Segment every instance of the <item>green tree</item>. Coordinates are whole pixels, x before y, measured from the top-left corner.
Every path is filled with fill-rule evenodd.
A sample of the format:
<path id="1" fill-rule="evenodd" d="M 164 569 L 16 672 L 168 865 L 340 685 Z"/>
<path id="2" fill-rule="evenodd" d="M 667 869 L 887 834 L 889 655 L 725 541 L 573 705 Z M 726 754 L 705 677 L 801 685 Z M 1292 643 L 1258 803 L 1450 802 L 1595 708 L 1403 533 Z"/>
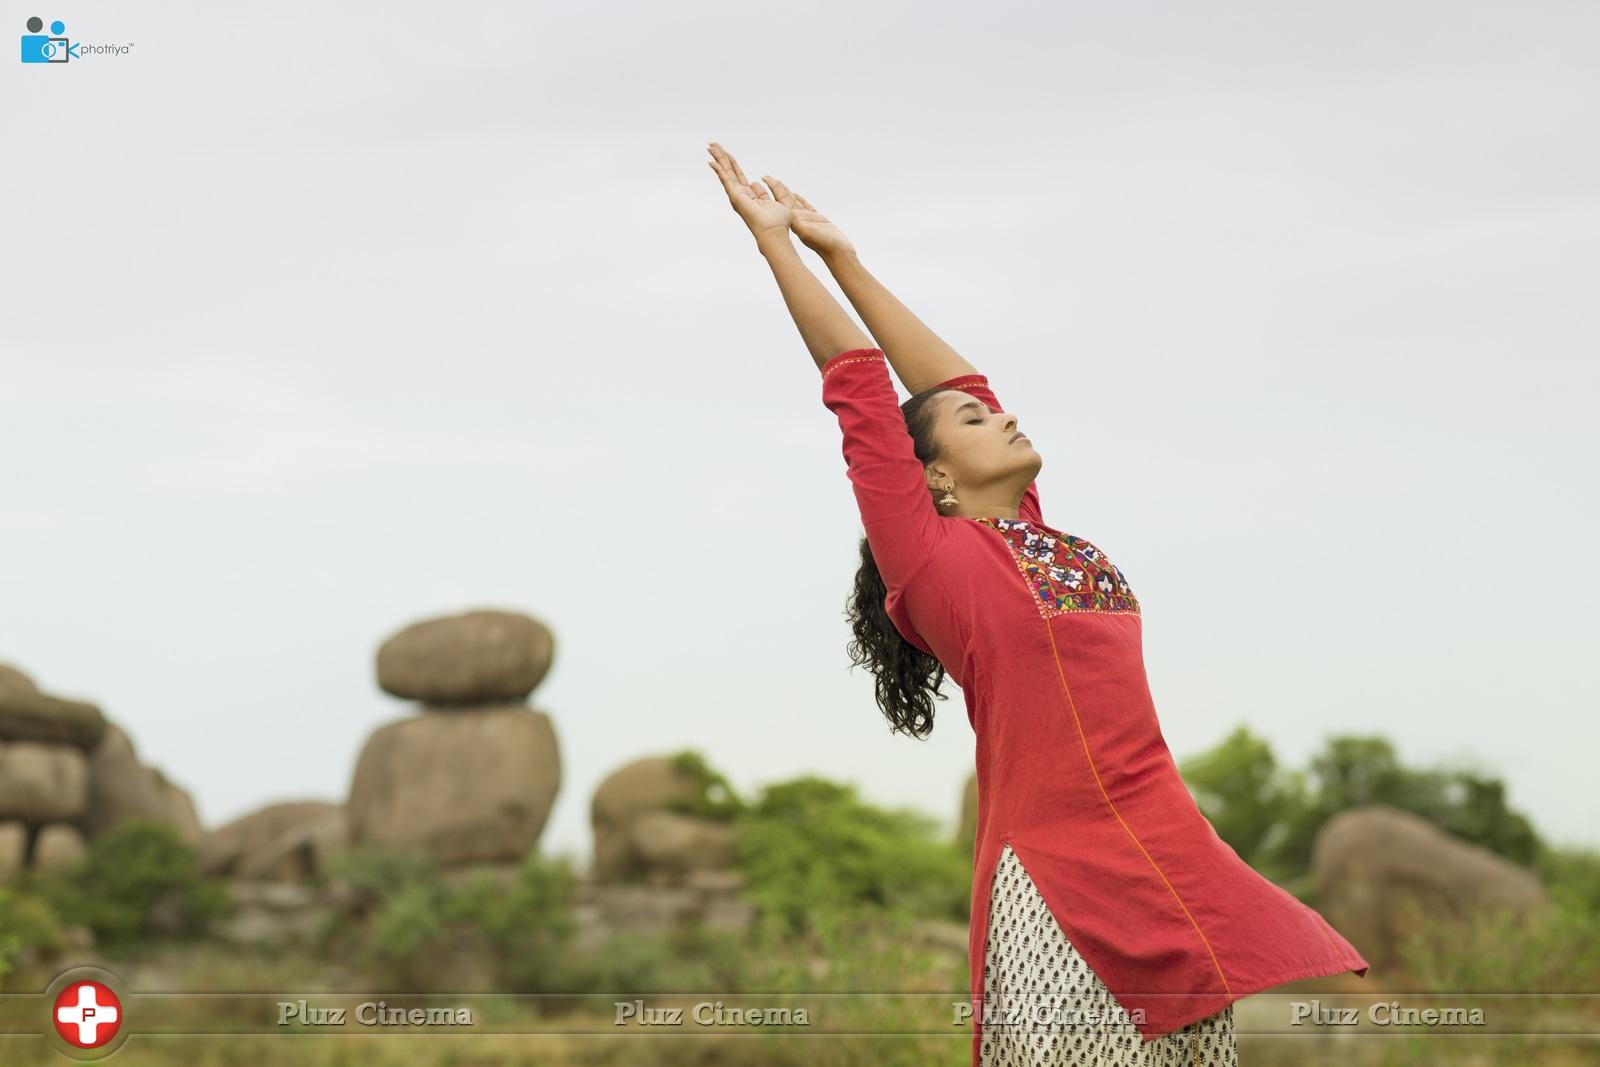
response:
<path id="1" fill-rule="evenodd" d="M 1377 735 L 1345 735 L 1328 737 L 1305 771 L 1280 769 L 1267 742 L 1240 726 L 1216 747 L 1182 762 L 1181 772 L 1203 813 L 1241 857 L 1276 881 L 1303 885 L 1316 836 L 1329 818 L 1354 807 L 1380 803 L 1414 813 L 1454 835 L 1522 865 L 1534 864 L 1542 844 L 1529 819 L 1508 806 L 1503 780 L 1471 767 L 1409 768 L 1403 765 L 1390 740 Z"/>
<path id="2" fill-rule="evenodd" d="M 1197 804 L 1219 834 L 1247 863 L 1255 858 L 1283 817 L 1284 776 L 1279 770 L 1270 746 L 1242 725 L 1214 748 L 1182 762 L 1179 771 L 1196 799 Z"/>

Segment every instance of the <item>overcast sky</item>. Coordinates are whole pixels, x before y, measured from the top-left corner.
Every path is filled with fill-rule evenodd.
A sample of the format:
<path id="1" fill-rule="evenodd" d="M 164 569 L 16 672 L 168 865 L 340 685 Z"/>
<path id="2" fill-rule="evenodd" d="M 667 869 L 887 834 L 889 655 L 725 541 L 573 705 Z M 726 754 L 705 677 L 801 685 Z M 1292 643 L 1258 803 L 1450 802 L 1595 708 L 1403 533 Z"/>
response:
<path id="1" fill-rule="evenodd" d="M 602 777 L 631 758 L 697 746 L 742 789 L 806 772 L 857 782 L 867 797 L 953 821 L 974 741 L 953 683 L 928 742 L 889 736 L 865 669 L 847 672 L 845 606 L 861 529 L 819 377 L 751 240 L 704 161 L 707 139 L 723 142 L 751 176 L 775 173 L 843 225 L 876 276 L 983 372 L 1037 445 L 1045 520 L 1107 550 L 1141 597 L 1148 671 L 1166 739 L 1181 760 L 1245 723 L 1297 767 L 1334 732 L 1386 734 L 1409 765 L 1468 764 L 1507 778 L 1510 801 L 1554 841 L 1600 845 L 1595 604 L 1600 597 L 1594 415 L 1600 344 L 1600 144 L 1593 135 L 1600 7 L 1584 3 L 818 4 L 770 10 L 743 4 L 288 4 L 233 10 L 199 3 L 12 8 L 13 33 L 35 12 L 87 45 L 132 44 L 52 67 L 3 63 L 6 233 L 0 260 L 1 653 L 55 694 L 97 701 L 217 824 L 280 798 L 343 798 L 364 737 L 410 708 L 375 689 L 372 658 L 381 639 L 413 619 L 484 606 L 529 611 L 557 633 L 557 662 L 533 701 L 556 720 L 565 777 L 543 846 L 588 855 L 588 801 Z"/>

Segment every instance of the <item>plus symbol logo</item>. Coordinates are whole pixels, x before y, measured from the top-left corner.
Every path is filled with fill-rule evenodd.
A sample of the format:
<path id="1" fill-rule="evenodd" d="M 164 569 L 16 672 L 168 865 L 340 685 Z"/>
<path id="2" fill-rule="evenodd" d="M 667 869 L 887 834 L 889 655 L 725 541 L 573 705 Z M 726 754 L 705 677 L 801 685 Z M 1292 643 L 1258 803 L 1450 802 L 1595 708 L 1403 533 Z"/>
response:
<path id="1" fill-rule="evenodd" d="M 55 1029 L 65 1041 L 78 1048 L 96 1048 L 106 1044 L 116 1035 L 121 1026 L 122 1014 L 120 1001 L 114 992 L 104 984 L 91 979 L 70 984 L 57 997 L 54 1004 L 53 1019 Z"/>

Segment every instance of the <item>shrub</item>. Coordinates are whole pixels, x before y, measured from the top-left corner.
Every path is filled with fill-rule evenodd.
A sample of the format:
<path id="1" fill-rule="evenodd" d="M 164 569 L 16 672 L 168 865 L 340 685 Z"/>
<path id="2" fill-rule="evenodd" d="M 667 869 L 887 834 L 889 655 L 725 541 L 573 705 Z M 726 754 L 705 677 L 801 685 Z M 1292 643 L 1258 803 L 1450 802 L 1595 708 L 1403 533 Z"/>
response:
<path id="1" fill-rule="evenodd" d="M 810 775 L 769 786 L 739 822 L 735 839 L 735 858 L 747 877 L 746 898 L 762 910 L 764 919 L 796 933 L 819 932 L 861 909 L 905 913 L 921 918 L 965 920 L 969 902 L 971 876 L 969 852 L 942 839 L 936 821 L 915 811 L 882 809 L 859 801 L 854 788 Z"/>
<path id="2" fill-rule="evenodd" d="M 733 821 L 746 810 L 746 806 L 726 778 L 711 768 L 702 755 L 692 750 L 682 750 L 670 758 L 674 769 L 694 779 L 698 786 L 696 794 L 691 798 L 674 800 L 667 805 L 670 810 L 696 817 L 725 822 Z"/>
<path id="3" fill-rule="evenodd" d="M 62 929 L 59 918 L 46 901 L 31 894 L 0 887 L 0 984 L 21 961 L 36 952 L 53 952 L 60 948 Z"/>
<path id="4" fill-rule="evenodd" d="M 1411 923 L 1412 931 L 1398 948 L 1404 968 L 1424 989 L 1568 994 L 1600 987 L 1600 915 L 1590 909 L 1560 903 L 1522 916 L 1506 908 L 1478 913 L 1463 921 L 1417 913 Z"/>
<path id="5" fill-rule="evenodd" d="M 509 883 L 484 871 L 469 871 L 456 878 L 447 878 L 438 863 L 426 852 L 365 845 L 339 852 L 330 863 L 330 877 L 347 885 L 346 904 L 325 932 L 324 947 L 338 949 L 347 943 L 364 965 L 412 988 L 427 988 L 446 977 L 448 959 L 465 954 L 487 962 L 497 985 L 518 991 L 542 991 L 572 930 L 571 899 L 576 879 L 565 859 L 552 860 L 529 852 Z"/>
<path id="6" fill-rule="evenodd" d="M 66 921 L 91 928 L 99 946 L 111 951 L 126 950 L 158 936 L 195 936 L 205 932 L 212 921 L 228 913 L 232 905 L 223 881 L 206 878 L 199 871 L 196 851 L 183 840 L 177 828 L 166 821 L 131 817 L 92 839 L 83 858 L 68 867 L 35 875 L 35 883 L 55 914 Z"/>

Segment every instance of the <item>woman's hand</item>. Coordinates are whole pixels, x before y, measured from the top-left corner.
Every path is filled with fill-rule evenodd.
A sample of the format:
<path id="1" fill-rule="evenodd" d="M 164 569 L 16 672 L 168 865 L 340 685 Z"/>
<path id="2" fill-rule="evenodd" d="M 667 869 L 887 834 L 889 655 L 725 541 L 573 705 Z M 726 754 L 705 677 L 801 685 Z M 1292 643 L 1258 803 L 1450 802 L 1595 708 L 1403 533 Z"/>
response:
<path id="1" fill-rule="evenodd" d="M 855 252 L 854 247 L 839 228 L 801 196 L 770 175 L 763 175 L 776 199 L 790 209 L 790 226 L 805 245 L 821 256 Z"/>
<path id="2" fill-rule="evenodd" d="M 760 184 L 749 183 L 734 158 L 714 141 L 707 146 L 712 158 L 709 164 L 722 182 L 734 209 L 745 222 L 758 241 L 772 235 L 786 235 L 791 223 L 791 209 L 789 205 L 772 198 Z"/>

